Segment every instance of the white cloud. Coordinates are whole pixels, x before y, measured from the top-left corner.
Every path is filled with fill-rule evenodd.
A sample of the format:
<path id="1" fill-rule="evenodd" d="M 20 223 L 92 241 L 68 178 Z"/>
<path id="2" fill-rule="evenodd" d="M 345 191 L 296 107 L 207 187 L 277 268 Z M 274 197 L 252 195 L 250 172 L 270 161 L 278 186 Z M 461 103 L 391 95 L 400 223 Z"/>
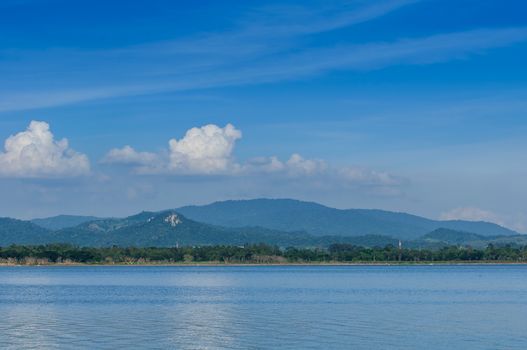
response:
<path id="1" fill-rule="evenodd" d="M 102 161 L 104 163 L 122 164 L 133 165 L 149 165 L 158 160 L 158 155 L 154 153 L 146 152 L 138 152 L 130 146 L 128 144 L 122 148 L 115 148 L 109 151 Z"/>
<path id="2" fill-rule="evenodd" d="M 325 178 L 331 182 L 351 186 L 362 186 L 392 188 L 398 187 L 402 183 L 401 179 L 387 172 L 383 172 L 362 167 L 332 167 L 325 161 L 321 159 L 313 159 L 305 158 L 297 153 L 293 153 L 287 161 L 282 161 L 275 156 L 254 158 L 249 160 L 243 167 L 244 173 L 268 173 L 281 174 L 290 177 L 298 178 L 302 177 L 306 178 L 311 177 Z"/>
<path id="3" fill-rule="evenodd" d="M 145 152 L 139 152 L 130 146 L 111 150 L 103 159 L 102 163 L 131 165 L 135 173 L 142 174 L 206 175 L 256 176 L 267 175 L 277 178 L 313 181 L 333 186 L 358 187 L 367 188 L 369 192 L 384 195 L 392 195 L 399 194 L 400 179 L 386 172 L 381 172 L 361 167 L 331 167 L 325 160 L 306 158 L 297 153 L 293 153 L 287 160 L 281 160 L 275 156 L 270 156 L 253 158 L 243 163 L 239 163 L 234 160 L 233 153 L 237 141 L 243 134 L 230 123 L 222 128 L 216 125 L 210 124 L 200 127 L 195 127 L 188 130 L 180 140 L 174 139 L 169 140 L 168 155 Z"/>
<path id="4" fill-rule="evenodd" d="M 281 171 L 285 170 L 285 164 L 281 161 L 275 156 L 269 157 L 258 157 L 250 159 L 246 163 L 243 168 L 245 172 L 250 173 L 256 172 L 271 173 L 281 172 Z"/>
<path id="5" fill-rule="evenodd" d="M 242 167 L 235 162 L 232 154 L 236 141 L 242 137 L 242 132 L 229 123 L 223 128 L 213 124 L 196 127 L 187 130 L 183 138 L 179 139 L 169 139 L 169 151 L 160 154 L 137 151 L 129 145 L 123 147 L 110 150 L 102 160 L 102 163 L 128 165 L 133 166 L 136 173 L 147 174 L 181 174 L 186 175 L 195 174 L 199 175 L 232 174 L 238 173 Z"/>
<path id="6" fill-rule="evenodd" d="M 145 174 L 200 174 L 204 175 L 223 174 L 232 174 L 238 172 L 242 167 L 234 161 L 232 154 L 236 141 L 242 137 L 242 133 L 231 124 L 228 124 L 222 128 L 216 125 L 210 124 L 206 126 L 190 128 L 181 140 L 169 139 L 169 148 L 167 154 L 159 154 L 148 152 L 140 152 L 128 145 L 121 148 L 115 148 L 109 151 L 102 160 L 102 163 L 128 165 L 133 166 L 136 173 Z"/>
<path id="7" fill-rule="evenodd" d="M 28 51 L 4 52 L 4 69 L 0 70 L 0 86 L 21 85 L 24 89 L 4 91 L 0 94 L 0 111 L 20 110 L 56 106 L 115 97 L 154 94 L 169 91 L 187 91 L 216 87 L 259 84 L 307 77 L 337 70 L 373 70 L 403 64 L 429 64 L 467 58 L 494 49 L 527 41 L 527 27 L 479 29 L 384 41 L 368 42 L 357 44 L 350 41 L 328 41 L 326 45 L 314 47 L 305 45 L 305 37 L 373 20 L 418 0 L 390 0 L 386 1 L 329 2 L 322 6 L 273 6 L 249 12 L 226 31 L 209 34 L 201 33 L 193 36 L 107 50 L 50 49 L 43 51 Z M 52 82 L 56 89 L 28 89 L 31 83 L 24 77 L 33 77 L 34 73 Z M 67 78 L 57 85 L 56 76 L 61 74 Z M 79 81 L 87 82 L 79 87 Z"/>
<path id="8" fill-rule="evenodd" d="M 328 169 L 328 167 L 325 161 L 316 159 L 305 159 L 300 155 L 294 152 L 286 163 L 286 168 L 289 175 L 296 176 L 310 176 L 323 173 Z"/>
<path id="9" fill-rule="evenodd" d="M 318 159 L 306 159 L 297 153 L 293 153 L 287 161 L 282 161 L 275 156 L 267 157 L 261 157 L 250 159 L 243 167 L 243 171 L 246 173 L 268 173 L 283 174 L 292 177 L 313 176 L 323 174 L 328 170 L 328 166 L 325 161 Z"/>
<path id="10" fill-rule="evenodd" d="M 141 174 L 152 174 L 159 173 L 164 171 L 165 164 L 163 164 L 162 157 L 156 153 L 146 152 L 139 152 L 130 146 L 127 145 L 121 148 L 115 148 L 109 151 L 102 160 L 101 162 L 105 164 L 113 164 L 130 165 L 135 167 L 135 172 Z"/>
<path id="11" fill-rule="evenodd" d="M 484 221 L 496 223 L 504 226 L 502 219 L 496 214 L 490 211 L 489 211 L 474 207 L 459 207 L 443 213 L 439 216 L 441 220 L 456 220 L 479 221 Z"/>
<path id="12" fill-rule="evenodd" d="M 174 139 L 169 140 L 170 156 L 169 169 L 174 172 L 202 174 L 209 174 L 226 173 L 236 171 L 240 167 L 233 161 L 232 154 L 236 140 L 240 139 L 242 135 L 241 131 L 236 129 L 233 125 L 227 124 L 223 129 L 216 125 L 210 124 L 199 128 L 195 127 L 187 131 L 184 137 L 180 140 Z"/>
<path id="13" fill-rule="evenodd" d="M 380 172 L 375 170 L 359 167 L 345 167 L 338 170 L 338 175 L 346 182 L 350 184 L 356 184 L 376 186 L 396 186 L 400 184 L 400 180 L 392 175 L 386 172 Z"/>
<path id="14" fill-rule="evenodd" d="M 90 170 L 90 166 L 89 161 L 86 155 L 76 152 L 69 147 L 68 140 L 64 139 L 56 141 L 48 123 L 36 121 L 32 121 L 27 130 L 11 136 L 6 140 L 4 145 L 5 151 L 0 154 L 0 176 L 9 177 L 37 178 L 54 177 L 70 177 L 89 174 Z"/>

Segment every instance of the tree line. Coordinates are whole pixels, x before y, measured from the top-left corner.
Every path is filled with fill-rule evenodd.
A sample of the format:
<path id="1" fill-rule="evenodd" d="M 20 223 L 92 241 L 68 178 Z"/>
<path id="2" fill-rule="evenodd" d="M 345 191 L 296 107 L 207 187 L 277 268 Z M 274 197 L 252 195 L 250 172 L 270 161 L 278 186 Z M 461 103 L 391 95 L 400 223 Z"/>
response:
<path id="1" fill-rule="evenodd" d="M 291 247 L 283 249 L 276 246 L 261 244 L 238 246 L 219 246 L 172 247 L 168 248 L 152 247 L 80 247 L 64 244 L 58 244 L 27 246 L 14 245 L 7 247 L 0 247 L 0 264 L 33 264 L 72 263 L 98 264 L 199 263 L 247 263 L 256 264 L 289 263 L 330 263 L 335 262 L 356 263 L 430 262 L 527 262 L 527 246 L 520 247 L 512 246 L 495 246 L 491 244 L 483 249 L 474 249 L 470 247 L 450 246 L 435 250 L 427 249 L 401 249 L 392 245 L 381 247 L 369 248 L 348 244 L 341 243 L 332 245 L 327 248 L 299 248 Z"/>

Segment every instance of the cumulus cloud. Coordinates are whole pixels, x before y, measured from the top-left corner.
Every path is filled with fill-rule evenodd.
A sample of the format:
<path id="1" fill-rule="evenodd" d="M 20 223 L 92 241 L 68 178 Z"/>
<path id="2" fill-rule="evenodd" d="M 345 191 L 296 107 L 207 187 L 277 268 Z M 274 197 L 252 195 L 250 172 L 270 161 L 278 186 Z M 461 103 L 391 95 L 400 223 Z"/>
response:
<path id="1" fill-rule="evenodd" d="M 266 173 L 283 174 L 289 177 L 299 178 L 302 177 L 320 177 L 346 185 L 352 186 L 391 187 L 395 187 L 401 185 L 401 179 L 387 172 L 383 172 L 361 167 L 332 167 L 325 161 L 321 159 L 313 159 L 305 158 L 301 155 L 297 153 L 293 153 L 288 160 L 282 161 L 275 156 L 254 158 L 248 161 L 244 166 L 245 172 L 257 173 L 261 172 Z"/>
<path id="2" fill-rule="evenodd" d="M 250 159 L 243 167 L 244 171 L 248 173 L 256 173 L 260 172 L 269 173 L 281 173 L 293 177 L 298 177 L 319 175 L 324 173 L 328 170 L 328 166 L 325 161 L 318 159 L 307 159 L 297 153 L 293 153 L 287 161 L 281 161 L 277 156 L 265 157 L 261 157 Z"/>
<path id="3" fill-rule="evenodd" d="M 125 164 L 130 165 L 149 165 L 158 160 L 158 155 L 148 152 L 138 152 L 130 146 L 127 145 L 122 148 L 115 148 L 109 151 L 103 160 L 103 163 Z"/>
<path id="4" fill-rule="evenodd" d="M 6 140 L 4 145 L 5 151 L 0 153 L 0 176 L 9 177 L 35 178 L 58 177 L 70 177 L 89 174 L 90 170 L 90 166 L 89 161 L 86 155 L 76 152 L 69 147 L 68 140 L 64 139 L 56 141 L 48 123 L 39 121 L 32 121 L 26 131 L 21 132 L 11 136 Z"/>
<path id="5" fill-rule="evenodd" d="M 224 128 L 219 127 L 216 125 L 210 124 L 199 128 L 195 127 L 187 131 L 184 137 L 180 140 L 172 139 L 169 142 L 170 158 L 169 169 L 175 172 L 191 173 L 198 174 L 215 174 L 235 171 L 240 167 L 233 161 L 232 154 L 236 141 L 242 137 L 242 133 L 231 124 L 227 124 Z"/>
<path id="6" fill-rule="evenodd" d="M 285 164 L 281 161 L 275 156 L 269 157 L 258 157 L 250 159 L 246 163 L 243 168 L 245 172 L 249 173 L 253 172 L 274 173 L 283 171 L 285 168 Z"/>
<path id="7" fill-rule="evenodd" d="M 308 176 L 324 173 L 328 167 L 325 161 L 316 159 L 307 159 L 294 152 L 286 163 L 287 170 L 290 175 L 299 176 L 307 175 Z"/>
<path id="8" fill-rule="evenodd" d="M 299 177 L 308 177 L 325 174 L 329 167 L 325 161 L 318 159 L 307 159 L 297 153 L 293 153 L 290 158 L 284 161 L 281 160 L 276 156 L 252 158 L 245 163 L 242 168 L 242 173 L 249 173 L 253 174 L 257 173 L 278 174 L 294 178 Z"/>
<path id="9" fill-rule="evenodd" d="M 391 195 L 399 193 L 397 187 L 401 185 L 400 179 L 386 172 L 382 172 L 360 167 L 331 167 L 325 160 L 308 158 L 294 152 L 288 159 L 282 160 L 275 156 L 267 156 L 254 158 L 242 163 L 235 162 L 233 153 L 237 140 L 242 137 L 242 132 L 229 123 L 223 128 L 212 124 L 189 129 L 181 139 L 169 139 L 169 148 L 165 155 L 146 152 L 138 152 L 129 145 L 119 149 L 113 149 L 103 158 L 104 163 L 124 164 L 133 166 L 136 173 L 149 174 L 206 175 L 235 175 L 239 176 L 258 175 L 265 175 L 282 178 L 311 180 L 338 186 L 363 187 L 374 189 L 374 193 Z"/>
<path id="10" fill-rule="evenodd" d="M 155 174 L 164 172 L 166 167 L 164 163 L 161 155 L 149 152 L 138 152 L 132 147 L 128 145 L 121 148 L 115 148 L 109 151 L 101 161 L 104 164 L 116 164 L 132 166 L 134 167 L 134 171 L 139 174 Z"/>
<path id="11" fill-rule="evenodd" d="M 344 167 L 337 171 L 338 175 L 346 182 L 350 184 L 358 184 L 376 186 L 395 186 L 399 185 L 401 181 L 396 177 L 389 173 L 385 172 L 380 172 L 375 170 L 359 167 Z"/>
<path id="12" fill-rule="evenodd" d="M 115 148 L 109 151 L 103 159 L 102 163 L 129 165 L 134 166 L 135 172 L 146 174 L 192 174 L 199 175 L 232 174 L 240 171 L 241 166 L 235 162 L 232 154 L 236 141 L 242 137 L 242 133 L 231 124 L 227 124 L 224 128 L 212 124 L 189 129 L 181 139 L 170 139 L 168 151 L 163 154 L 136 151 L 133 147 L 127 145 L 122 148 Z"/>

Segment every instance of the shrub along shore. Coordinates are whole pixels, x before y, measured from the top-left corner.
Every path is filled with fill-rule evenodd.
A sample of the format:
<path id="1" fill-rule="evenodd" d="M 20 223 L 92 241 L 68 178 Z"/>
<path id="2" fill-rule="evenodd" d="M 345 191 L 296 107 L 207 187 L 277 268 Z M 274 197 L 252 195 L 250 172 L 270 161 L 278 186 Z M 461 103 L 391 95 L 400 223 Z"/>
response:
<path id="1" fill-rule="evenodd" d="M 450 246 L 435 250 L 423 249 L 400 249 L 391 245 L 383 247 L 369 248 L 345 244 L 333 244 L 326 249 L 320 248 L 297 248 L 291 247 L 283 249 L 278 247 L 264 244 L 236 246 L 164 247 L 78 247 L 61 244 L 49 245 L 0 247 L 0 265 L 100 264 L 98 265 L 129 264 L 285 264 L 353 264 L 434 263 L 527 263 L 527 246 L 519 247 L 505 246 L 499 247 L 490 245 L 484 249 L 473 249 L 469 247 Z"/>

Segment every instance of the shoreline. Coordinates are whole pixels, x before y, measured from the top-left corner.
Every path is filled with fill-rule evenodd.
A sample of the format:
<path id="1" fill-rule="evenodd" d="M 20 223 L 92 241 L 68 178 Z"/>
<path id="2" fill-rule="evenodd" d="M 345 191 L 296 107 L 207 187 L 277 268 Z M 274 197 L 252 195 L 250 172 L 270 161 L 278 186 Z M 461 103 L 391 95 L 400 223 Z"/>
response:
<path id="1" fill-rule="evenodd" d="M 0 268 L 5 267 L 96 267 L 187 267 L 253 267 L 290 266 L 294 267 L 311 266 L 326 266 L 330 267 L 347 266 L 353 267 L 370 266 L 468 266 L 501 265 L 527 265 L 527 262 L 493 261 L 479 261 L 475 262 L 465 261 L 438 261 L 436 262 L 348 262 L 331 262 L 325 263 L 321 262 L 303 263 L 231 263 L 211 262 L 189 263 L 119 263 L 112 264 L 106 263 L 60 263 L 38 264 L 10 264 L 0 263 Z"/>

